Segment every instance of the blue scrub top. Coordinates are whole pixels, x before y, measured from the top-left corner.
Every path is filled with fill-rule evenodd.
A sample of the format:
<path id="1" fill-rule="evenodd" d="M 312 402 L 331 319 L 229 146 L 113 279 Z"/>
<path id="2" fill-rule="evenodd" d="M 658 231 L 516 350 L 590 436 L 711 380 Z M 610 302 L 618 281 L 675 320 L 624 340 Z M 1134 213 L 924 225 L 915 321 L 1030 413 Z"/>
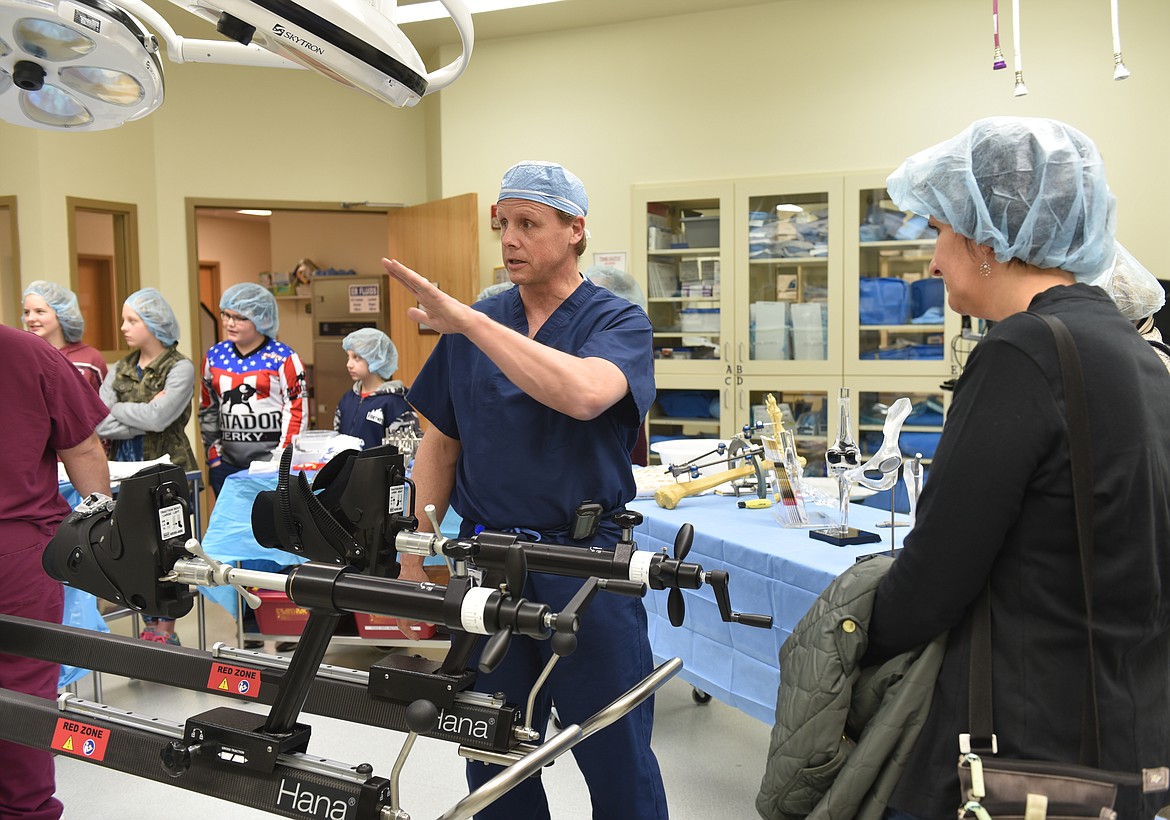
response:
<path id="1" fill-rule="evenodd" d="M 523 528 L 539 532 L 544 539 L 567 542 L 565 533 L 575 508 L 586 499 L 601 504 L 607 515 L 623 507 L 636 493 L 630 458 L 640 424 L 655 397 L 651 324 L 643 309 L 585 279 L 544 323 L 534 340 L 580 358 L 597 357 L 611 361 L 625 374 L 631 392 L 595 419 L 581 422 L 537 402 L 514 385 L 488 357 L 462 335 L 444 335 L 414 381 L 407 398 L 410 404 L 446 435 L 462 443 L 450 504 L 464 519 L 462 536 L 471 534 L 476 523 L 493 530 Z M 477 303 L 472 307 L 525 336 L 528 326 L 518 287 Z"/>

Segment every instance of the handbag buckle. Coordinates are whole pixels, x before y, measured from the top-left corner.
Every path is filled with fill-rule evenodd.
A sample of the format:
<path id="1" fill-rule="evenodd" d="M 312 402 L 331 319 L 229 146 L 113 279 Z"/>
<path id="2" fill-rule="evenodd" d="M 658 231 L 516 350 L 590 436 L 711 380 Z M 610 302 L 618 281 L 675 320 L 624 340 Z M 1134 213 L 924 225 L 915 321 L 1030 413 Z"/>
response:
<path id="1" fill-rule="evenodd" d="M 992 820 L 990 813 L 977 801 L 973 800 L 967 802 L 960 811 L 959 818 L 961 819 L 973 816 L 979 820 Z"/>
<path id="2" fill-rule="evenodd" d="M 961 754 L 966 755 L 972 753 L 971 738 L 970 733 L 959 733 L 959 747 Z M 992 754 L 998 754 L 998 747 L 997 736 L 993 733 L 991 736 L 990 750 Z"/>
<path id="3" fill-rule="evenodd" d="M 968 802 L 967 807 L 977 803 L 986 796 L 981 756 L 971 752 L 967 752 L 961 757 L 960 766 L 964 765 L 970 770 L 970 786 L 967 793 Z"/>

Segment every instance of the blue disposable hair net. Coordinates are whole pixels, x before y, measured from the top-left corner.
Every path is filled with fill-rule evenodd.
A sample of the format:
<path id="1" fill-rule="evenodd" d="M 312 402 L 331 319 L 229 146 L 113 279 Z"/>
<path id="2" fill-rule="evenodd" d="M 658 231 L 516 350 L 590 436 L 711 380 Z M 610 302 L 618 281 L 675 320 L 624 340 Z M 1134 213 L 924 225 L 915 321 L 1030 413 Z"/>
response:
<path id="1" fill-rule="evenodd" d="M 1108 268 L 1113 261 L 1116 201 L 1106 182 L 1102 158 L 1093 142 L 1081 132 L 1061 122 L 1040 118 L 996 117 L 976 121 L 957 136 L 909 157 L 886 181 L 890 197 L 899 208 L 948 223 L 956 233 L 991 248 L 1000 262 L 1016 259 L 1047 269 L 1060 269 L 1074 274 L 1078 281 L 1091 282 Z"/>
<path id="2" fill-rule="evenodd" d="M 180 335 L 179 324 L 172 309 L 158 290 L 148 287 L 135 292 L 126 299 L 125 305 L 135 311 L 149 330 L 166 347 L 176 344 Z"/>
<path id="3" fill-rule="evenodd" d="M 66 342 L 75 343 L 81 340 L 84 333 L 85 323 L 76 295 L 71 291 L 56 283 L 45 280 L 34 280 L 23 290 L 22 299 L 32 293 L 43 298 L 54 312 L 61 327 Z"/>
<path id="4" fill-rule="evenodd" d="M 342 342 L 343 350 L 350 351 L 365 360 L 370 370 L 385 379 L 389 379 L 398 368 L 398 353 L 391 339 L 382 331 L 372 328 L 363 328 L 348 334 Z"/>
<path id="5" fill-rule="evenodd" d="M 510 281 L 505 281 L 491 284 L 482 289 L 476 298 L 477 302 L 513 288 L 515 284 Z"/>
<path id="6" fill-rule="evenodd" d="M 254 323 L 258 332 L 269 337 L 274 336 L 280 327 L 276 300 L 272 293 L 258 284 L 245 282 L 234 285 L 225 290 L 220 301 L 220 309 L 233 311 L 245 317 Z"/>
<path id="7" fill-rule="evenodd" d="M 606 289 L 641 307 L 645 312 L 647 308 L 647 302 L 641 287 L 631 275 L 614 267 L 608 266 L 593 266 L 586 269 L 582 274 L 593 284 Z"/>
<path id="8" fill-rule="evenodd" d="M 1122 314 L 1131 321 L 1137 322 L 1157 312 L 1165 303 L 1165 292 L 1161 284 L 1153 274 L 1146 268 L 1120 243 L 1116 243 L 1116 255 L 1112 266 L 1097 284 L 1111 296 Z"/>

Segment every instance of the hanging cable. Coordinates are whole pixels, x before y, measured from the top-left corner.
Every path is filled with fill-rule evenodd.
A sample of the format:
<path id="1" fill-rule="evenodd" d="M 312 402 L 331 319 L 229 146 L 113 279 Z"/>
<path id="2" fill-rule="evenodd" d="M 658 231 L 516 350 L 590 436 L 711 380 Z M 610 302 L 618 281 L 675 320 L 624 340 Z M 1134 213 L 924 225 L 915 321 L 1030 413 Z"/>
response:
<path id="1" fill-rule="evenodd" d="M 1123 62 L 1120 41 L 1119 21 L 1118 4 L 1119 0 L 1111 0 L 1111 17 L 1112 27 L 1114 68 L 1113 79 L 1116 81 L 1124 80 L 1130 76 L 1130 72 Z"/>
<path id="2" fill-rule="evenodd" d="M 1015 81 L 1014 96 L 1018 97 L 1027 95 L 1028 91 L 1024 83 L 1023 77 L 1020 29 L 1020 13 L 1019 8 L 1020 0 L 1012 0 L 1013 12 L 1013 37 L 1014 45 Z"/>
<path id="3" fill-rule="evenodd" d="M 998 12 L 998 0 L 992 0 L 993 12 L 992 16 L 993 24 L 993 39 L 994 43 L 993 64 L 993 70 L 998 70 L 1005 69 L 1007 65 L 1000 44 Z"/>

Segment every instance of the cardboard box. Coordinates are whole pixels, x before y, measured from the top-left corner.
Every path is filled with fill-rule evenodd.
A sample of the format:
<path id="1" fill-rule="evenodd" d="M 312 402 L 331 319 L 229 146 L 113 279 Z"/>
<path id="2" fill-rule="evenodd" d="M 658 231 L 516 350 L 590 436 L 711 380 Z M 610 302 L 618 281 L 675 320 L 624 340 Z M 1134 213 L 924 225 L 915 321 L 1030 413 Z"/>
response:
<path id="1" fill-rule="evenodd" d="M 798 294 L 798 278 L 796 274 L 776 274 L 776 292 L 777 300 L 796 301 Z"/>
<path id="2" fill-rule="evenodd" d="M 408 640 L 403 632 L 398 629 L 397 618 L 390 616 L 362 613 L 353 613 L 359 636 L 366 639 L 387 640 Z M 433 638 L 436 628 L 434 624 L 417 623 L 410 627 L 417 637 L 423 640 Z"/>
<path id="3" fill-rule="evenodd" d="M 258 625 L 261 633 L 265 634 L 285 636 L 296 636 L 302 633 L 309 616 L 308 610 L 293 603 L 282 592 L 267 590 L 253 590 L 263 603 L 255 612 Z"/>

